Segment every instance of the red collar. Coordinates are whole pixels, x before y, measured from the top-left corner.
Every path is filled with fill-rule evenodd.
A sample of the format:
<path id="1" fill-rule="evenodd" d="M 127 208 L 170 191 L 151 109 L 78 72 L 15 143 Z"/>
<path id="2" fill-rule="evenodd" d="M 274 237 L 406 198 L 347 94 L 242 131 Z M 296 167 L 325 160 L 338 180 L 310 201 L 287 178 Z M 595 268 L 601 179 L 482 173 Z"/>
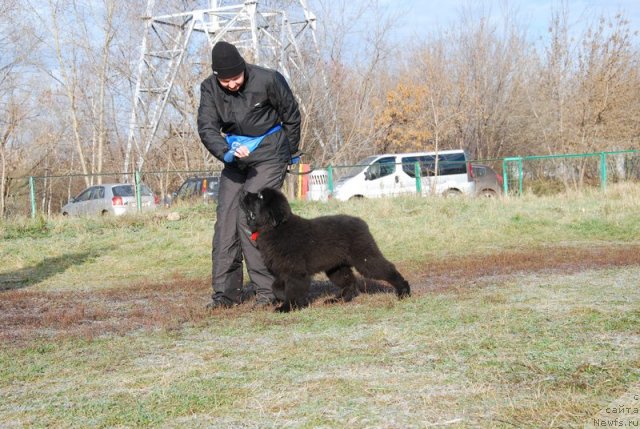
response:
<path id="1" fill-rule="evenodd" d="M 256 242 L 259 234 L 258 231 L 256 231 L 251 234 L 251 240 L 255 242 L 255 240 Z"/>

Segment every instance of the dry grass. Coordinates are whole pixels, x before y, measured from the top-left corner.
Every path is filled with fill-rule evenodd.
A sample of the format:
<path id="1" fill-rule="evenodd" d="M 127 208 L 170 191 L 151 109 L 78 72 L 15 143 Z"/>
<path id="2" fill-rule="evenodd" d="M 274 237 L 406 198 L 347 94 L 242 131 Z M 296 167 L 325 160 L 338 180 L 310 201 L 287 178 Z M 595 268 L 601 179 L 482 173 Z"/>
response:
<path id="1" fill-rule="evenodd" d="M 637 264 L 622 267 L 617 259 L 568 274 L 545 269 L 535 272 L 515 272 L 498 279 L 492 275 L 472 284 L 464 282 L 435 292 L 424 291 L 400 303 L 390 294 L 363 295 L 348 305 L 315 305 L 304 311 L 283 315 L 243 308 L 216 312 L 190 327 L 179 330 L 135 331 L 123 336 L 112 335 L 87 341 L 69 337 L 43 341 L 32 339 L 30 347 L 5 349 L 0 354 L 0 425 L 75 427 L 168 427 L 335 428 L 508 427 L 578 427 L 638 382 L 640 373 L 638 290 L 628 282 L 639 275 Z"/>
<path id="2" fill-rule="evenodd" d="M 349 204 L 298 204 L 295 210 L 308 217 L 342 211 L 366 218 L 385 253 L 412 282 L 414 297 L 398 302 L 387 285 L 364 281 L 361 295 L 349 304 L 324 305 L 321 297 L 333 290 L 322 277 L 315 281 L 314 302 L 307 310 L 286 314 L 251 310 L 250 303 L 208 314 L 203 308 L 209 297 L 210 208 L 186 213 L 184 220 L 172 223 L 163 219 L 67 220 L 1 226 L 0 271 L 0 427 L 158 427 L 279 428 L 568 427 L 582 427 L 592 416 L 638 386 L 640 367 L 640 271 L 640 199 L 613 191 L 603 200 L 601 196 L 565 195 L 558 198 L 457 201 L 410 199 Z"/>
<path id="3" fill-rule="evenodd" d="M 209 316 L 203 307 L 210 292 L 210 279 L 192 280 L 175 276 L 171 280 L 160 283 L 141 283 L 128 288 L 118 288 L 94 291 L 62 292 L 50 292 L 25 290 L 5 291 L 0 306 L 0 339 L 7 345 L 27 345 L 35 339 L 60 339 L 65 337 L 91 339 L 110 334 L 124 335 L 137 330 L 162 330 L 169 331 L 200 323 Z M 455 290 L 461 291 L 502 277 L 503 283 L 511 275 L 529 273 L 557 273 L 569 274 L 591 269 L 640 265 L 640 246 L 603 247 L 586 248 L 555 247 L 468 256 L 426 263 L 421 266 L 398 266 L 412 283 L 414 295 Z M 391 292 L 391 288 L 366 280 L 361 286 L 362 293 Z M 316 281 L 313 297 L 317 298 L 329 292 L 326 282 Z M 225 315 L 231 317 L 241 315 L 252 303 L 246 303 L 234 310 L 225 310 Z"/>
<path id="4" fill-rule="evenodd" d="M 60 339 L 64 337 L 76 337 L 91 339 L 109 334 L 123 335 L 136 330 L 175 329 L 187 323 L 196 323 L 207 316 L 203 311 L 202 298 L 210 294 L 207 280 L 195 281 L 177 277 L 170 281 L 159 284 L 142 283 L 126 289 L 120 288 L 90 292 L 52 292 L 21 290 L 5 292 L 0 303 L 0 339 L 11 344 L 28 344 L 30 340 L 39 338 Z"/>

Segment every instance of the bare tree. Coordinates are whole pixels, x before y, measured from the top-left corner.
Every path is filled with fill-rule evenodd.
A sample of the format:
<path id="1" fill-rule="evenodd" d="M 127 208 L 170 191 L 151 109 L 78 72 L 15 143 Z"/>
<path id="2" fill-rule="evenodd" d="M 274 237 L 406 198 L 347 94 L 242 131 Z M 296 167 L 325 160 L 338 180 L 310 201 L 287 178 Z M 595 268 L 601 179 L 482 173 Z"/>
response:
<path id="1" fill-rule="evenodd" d="M 466 146 L 473 158 L 482 159 L 498 157 L 505 153 L 505 146 L 512 143 L 513 134 L 517 132 L 518 124 L 513 122 L 524 96 L 524 78 L 523 74 L 527 56 L 532 53 L 526 40 L 526 33 L 519 22 L 517 10 L 505 8 L 501 12 L 501 25 L 492 22 L 490 11 L 482 10 L 478 12 L 466 10 L 461 14 L 459 31 L 450 33 L 455 35 L 452 45 L 455 51 L 453 59 L 457 71 L 452 74 L 457 77 L 457 86 L 464 95 L 462 99 L 464 115 L 460 117 L 458 140 Z"/>
<path id="2" fill-rule="evenodd" d="M 601 17 L 593 24 L 588 24 L 581 35 L 576 36 L 576 32 L 569 24 L 567 6 L 553 13 L 550 26 L 550 39 L 544 51 L 545 55 L 537 69 L 538 79 L 533 81 L 528 90 L 531 114 L 535 121 L 531 121 L 531 141 L 540 141 L 549 154 L 566 153 L 583 153 L 628 148 L 637 143 L 638 117 L 637 110 L 630 106 L 638 106 L 639 82 L 638 69 L 639 57 L 637 48 L 633 44 L 633 37 L 638 35 L 630 30 L 628 21 L 620 14 L 611 19 Z M 561 176 L 566 188 L 580 188 L 587 175 L 598 176 L 589 159 L 583 158 L 569 165 L 559 160 L 554 168 L 565 173 Z"/>
<path id="3" fill-rule="evenodd" d="M 15 160 L 22 157 L 21 150 L 15 143 L 15 137 L 27 114 L 20 104 L 13 96 L 5 100 L 6 104 L 3 109 L 2 114 L 3 118 L 0 127 L 0 191 L 0 217 L 5 216 L 6 206 L 6 199 L 8 195 L 8 178 L 9 172 L 14 170 L 16 166 L 10 169 L 9 165 Z"/>
<path id="4" fill-rule="evenodd" d="M 630 129 L 624 124 L 629 120 L 628 107 L 635 103 L 638 87 L 638 55 L 633 50 L 631 42 L 632 33 L 627 22 L 622 15 L 618 15 L 611 21 L 601 18 L 595 28 L 588 29 L 578 51 L 576 77 L 578 84 L 575 97 L 576 107 L 577 149 L 586 152 L 606 150 L 611 147 L 611 140 L 628 137 Z"/>
<path id="5" fill-rule="evenodd" d="M 65 3 L 55 0 L 49 0 L 50 25 L 56 57 L 58 62 L 58 76 L 52 72 L 49 72 L 50 76 L 57 80 L 64 90 L 68 103 L 68 110 L 70 117 L 74 143 L 82 171 L 85 177 L 85 184 L 89 187 L 92 178 L 89 174 L 89 167 L 85 153 L 84 140 L 80 127 L 79 87 L 81 83 L 85 82 L 81 77 L 79 70 L 78 58 L 80 54 L 76 41 L 71 37 L 63 39 L 62 28 L 74 28 L 69 25 L 62 25 L 60 21 L 67 10 L 65 7 L 73 7 L 76 3 Z M 89 76 L 81 76 L 87 80 Z"/>
<path id="6" fill-rule="evenodd" d="M 97 106 L 93 109 L 95 121 L 97 123 L 95 132 L 97 141 L 97 159 L 95 167 L 93 171 L 99 173 L 103 172 L 104 147 L 107 139 L 106 122 L 106 94 L 108 82 L 108 76 L 110 64 L 110 56 L 111 48 L 115 35 L 114 20 L 115 10 L 117 2 L 114 0 L 104 0 L 103 37 L 99 59 L 96 63 L 98 79 L 97 78 L 98 94 Z M 101 183 L 101 176 L 98 176 L 99 183 Z"/>
<path id="7" fill-rule="evenodd" d="M 548 154 L 558 153 L 558 145 L 565 146 L 564 137 L 566 131 L 567 115 L 570 110 L 569 103 L 571 98 L 570 93 L 572 81 L 572 51 L 568 18 L 568 11 L 566 7 L 558 11 L 553 11 L 549 29 L 550 40 L 544 50 L 544 57 L 541 62 L 537 84 L 527 88 L 533 116 L 536 122 L 536 133 L 542 141 Z"/>
<path id="8" fill-rule="evenodd" d="M 475 159 L 500 156 L 507 148 L 507 142 L 511 143 L 516 130 L 522 124 L 513 113 L 522 110 L 524 95 L 524 74 L 522 69 L 530 52 L 524 39 L 524 35 L 513 21 L 510 11 L 506 11 L 504 28 L 500 31 L 483 15 L 463 14 L 455 30 L 445 30 L 433 35 L 426 41 L 411 51 L 406 65 L 397 75 L 398 85 L 387 94 L 386 107 L 379 119 L 379 126 L 387 129 L 381 150 L 417 150 L 451 148 L 466 148 Z"/>
<path id="9" fill-rule="evenodd" d="M 118 2 L 114 0 L 103 0 L 98 3 L 82 3 L 75 0 L 49 0 L 48 16 L 40 15 L 40 19 L 51 31 L 52 47 L 57 63 L 57 69 L 45 68 L 46 73 L 59 84 L 67 100 L 67 110 L 76 154 L 87 186 L 93 182 L 94 173 L 101 180 L 99 174 L 103 172 L 104 164 L 104 150 L 107 138 L 107 95 L 109 91 L 110 55 L 116 32 L 114 19 Z"/>
<path id="10" fill-rule="evenodd" d="M 595 21 L 580 35 L 571 27 L 567 1 L 551 14 L 548 34 L 532 45 L 515 10 L 504 9 L 501 20 L 482 8 L 463 10 L 458 21 L 438 33 L 426 34 L 422 44 L 390 38 L 398 20 L 381 2 L 319 1 L 314 3 L 318 26 L 319 56 L 315 46 L 300 46 L 305 70 L 290 82 L 303 107 L 302 146 L 308 161 L 321 165 L 352 162 L 374 152 L 456 148 L 467 148 L 474 158 L 496 158 L 512 155 L 598 151 L 637 148 L 640 138 L 640 56 L 637 33 L 623 15 Z M 91 183 L 91 176 L 122 166 L 143 27 L 140 20 L 147 0 L 115 1 L 47 0 L 43 9 L 41 2 L 32 1 L 30 9 L 15 0 L 4 0 L 0 8 L 0 216 L 14 209 L 10 202 L 18 192 L 10 176 L 86 173 L 85 185 Z M 200 144 L 195 125 L 199 82 L 210 73 L 209 48 L 203 43 L 199 52 L 191 52 L 175 82 L 173 94 L 157 134 L 158 144 L 149 152 L 145 164 L 149 170 L 201 170 L 220 166 Z M 57 190 L 54 181 L 47 181 L 49 194 L 38 199 L 44 206 L 55 208 L 56 201 L 78 190 L 82 182 L 69 179 L 67 190 Z M 166 193 L 177 178 L 166 175 L 152 185 Z M 157 0 L 156 4 L 170 12 L 185 6 L 169 0 Z M 586 180 L 591 173 L 586 162 L 575 173 L 575 181 Z M 267 3 L 280 10 L 297 2 L 290 0 L 272 0 Z"/>
<path id="11" fill-rule="evenodd" d="M 442 148 L 442 142 L 448 143 L 448 148 L 457 148 L 462 147 L 462 142 L 455 135 L 461 121 L 462 111 L 462 102 L 465 96 L 464 87 L 456 86 L 452 64 L 447 60 L 446 41 L 438 40 L 426 48 L 419 57 L 417 70 L 420 74 L 428 89 L 424 102 L 422 116 L 431 135 L 431 149 L 437 152 Z M 438 172 L 437 159 L 436 159 L 435 171 Z"/>
<path id="12" fill-rule="evenodd" d="M 20 135 L 24 133 L 30 112 L 28 107 L 30 102 L 29 92 L 24 90 L 23 72 L 27 65 L 29 56 L 37 46 L 37 40 L 29 36 L 31 33 L 24 22 L 19 16 L 20 6 L 17 1 L 10 0 L 0 3 L 0 58 L 0 218 L 5 216 L 7 212 L 7 199 L 10 195 L 11 191 L 9 175 L 19 172 L 27 161 L 25 154 L 27 149 L 20 141 Z"/>
<path id="13" fill-rule="evenodd" d="M 315 74 L 316 84 L 309 93 L 300 94 L 304 104 L 311 107 L 305 116 L 308 128 L 321 131 L 308 134 L 303 148 L 319 163 L 352 161 L 371 151 L 382 134 L 375 124 L 376 107 L 388 84 L 384 73 L 391 50 L 391 45 L 388 40 L 390 31 L 397 19 L 377 2 L 370 2 L 366 4 L 343 1 L 320 2 L 318 14 L 321 27 L 320 48 L 323 57 L 327 59 L 326 65 L 319 64 L 315 67 L 324 70 L 326 80 L 319 73 Z M 364 40 L 361 46 L 353 46 L 352 40 Z"/>

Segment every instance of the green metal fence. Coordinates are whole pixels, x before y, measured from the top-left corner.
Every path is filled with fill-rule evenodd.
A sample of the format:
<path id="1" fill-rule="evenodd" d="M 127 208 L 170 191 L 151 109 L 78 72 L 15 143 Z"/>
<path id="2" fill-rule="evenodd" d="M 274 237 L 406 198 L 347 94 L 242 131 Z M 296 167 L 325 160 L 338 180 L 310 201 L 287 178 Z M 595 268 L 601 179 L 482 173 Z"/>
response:
<path id="1" fill-rule="evenodd" d="M 48 215 L 60 212 L 61 207 L 87 187 L 100 184 L 128 182 L 134 184 L 138 210 L 141 211 L 141 185 L 145 184 L 159 197 L 161 201 L 165 201 L 169 195 L 179 187 L 181 183 L 189 177 L 219 174 L 219 170 L 185 170 L 177 171 L 156 171 L 125 173 L 107 173 L 87 175 L 80 174 L 64 175 L 32 176 L 28 177 L 28 207 L 17 205 L 11 212 L 25 214 L 25 209 L 29 211 L 32 217 L 36 217 L 39 212 Z"/>
<path id="2" fill-rule="evenodd" d="M 627 182 L 640 183 L 640 150 L 627 150 L 580 154 L 514 157 L 490 160 L 472 161 L 490 165 L 503 179 L 503 190 L 505 196 L 517 196 L 525 193 L 546 194 L 568 190 L 579 190 L 591 187 L 606 191 L 609 184 Z M 170 171 L 123 173 L 109 173 L 88 176 L 82 175 L 34 176 L 12 180 L 25 180 L 19 189 L 25 189 L 12 197 L 15 206 L 13 210 L 16 214 L 30 212 L 33 218 L 40 212 L 48 215 L 59 211 L 60 207 L 86 187 L 89 176 L 91 184 L 114 182 L 128 181 L 136 184 L 138 199 L 140 183 L 145 183 L 163 199 L 179 186 L 187 177 L 201 175 L 219 174 L 219 171 L 194 171 Z M 324 168 L 315 168 L 315 173 L 321 171 L 326 174 L 323 193 L 332 195 L 340 178 L 353 173 L 354 169 L 363 170 L 367 167 L 363 165 L 330 165 Z M 413 175 L 415 179 L 415 191 L 417 195 L 426 195 L 423 167 L 415 162 Z M 27 208 L 21 201 L 30 203 Z M 409 171 L 408 166 L 404 166 L 405 172 Z M 292 174 L 294 180 L 300 179 Z M 138 207 L 142 206 L 138 200 Z"/>
<path id="3" fill-rule="evenodd" d="M 504 191 L 505 195 L 522 195 L 526 190 L 536 194 L 547 193 L 564 190 L 579 190 L 591 187 L 598 187 L 603 191 L 607 191 L 607 185 L 611 183 L 640 182 L 640 151 L 633 150 L 578 154 L 517 157 L 503 158 L 502 163 L 502 170 Z"/>
<path id="4" fill-rule="evenodd" d="M 625 182 L 640 183 L 640 150 L 626 150 L 579 154 L 515 157 L 470 161 L 474 163 L 487 164 L 501 176 L 504 195 L 511 196 L 529 193 L 540 195 L 556 193 L 566 191 L 596 188 L 606 191 L 608 184 Z M 333 194 L 341 178 L 353 174 L 354 167 L 364 171 L 366 165 L 330 165 L 326 168 L 328 177 L 328 193 Z M 421 195 L 428 195 L 424 191 L 425 181 L 421 179 L 419 167 L 416 163 L 416 192 Z"/>

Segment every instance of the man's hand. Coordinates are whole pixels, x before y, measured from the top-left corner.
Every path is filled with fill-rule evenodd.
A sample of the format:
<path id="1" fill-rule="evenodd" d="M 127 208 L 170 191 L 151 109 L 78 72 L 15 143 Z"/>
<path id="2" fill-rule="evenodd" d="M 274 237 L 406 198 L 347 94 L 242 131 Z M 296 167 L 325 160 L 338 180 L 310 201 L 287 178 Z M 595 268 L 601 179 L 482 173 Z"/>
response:
<path id="1" fill-rule="evenodd" d="M 289 164 L 291 165 L 299 163 L 301 160 L 301 156 L 305 153 L 301 152 L 303 151 L 297 150 L 295 152 L 291 154 Z"/>
<path id="2" fill-rule="evenodd" d="M 235 149 L 234 156 L 238 158 L 243 158 L 248 156 L 250 152 L 249 151 L 248 147 L 244 145 L 240 145 L 236 150 Z"/>

